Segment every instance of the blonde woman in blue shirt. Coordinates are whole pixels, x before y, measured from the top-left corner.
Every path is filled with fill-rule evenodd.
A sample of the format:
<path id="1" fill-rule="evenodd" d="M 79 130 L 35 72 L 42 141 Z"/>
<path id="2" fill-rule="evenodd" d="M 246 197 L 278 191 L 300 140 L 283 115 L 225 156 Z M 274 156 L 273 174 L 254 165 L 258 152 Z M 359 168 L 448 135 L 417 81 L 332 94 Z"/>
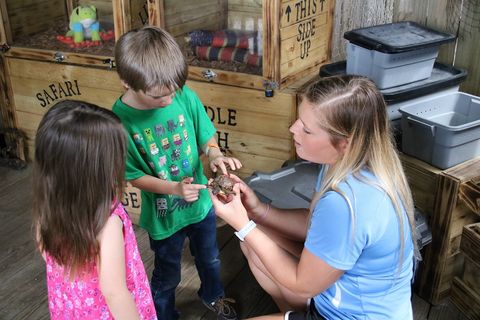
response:
<path id="1" fill-rule="evenodd" d="M 309 210 L 282 210 L 260 202 L 252 190 L 239 179 L 234 189 L 237 195 L 225 204 L 211 194 L 217 214 L 235 229 L 252 272 L 263 288 L 272 296 L 283 314 L 262 317 L 259 319 L 412 319 L 411 296 L 411 284 L 415 243 L 412 196 L 392 139 L 384 100 L 374 83 L 363 77 L 341 76 L 313 80 L 301 89 L 298 118 L 291 128 L 297 154 L 300 158 L 324 165 L 318 181 L 317 190 Z"/>

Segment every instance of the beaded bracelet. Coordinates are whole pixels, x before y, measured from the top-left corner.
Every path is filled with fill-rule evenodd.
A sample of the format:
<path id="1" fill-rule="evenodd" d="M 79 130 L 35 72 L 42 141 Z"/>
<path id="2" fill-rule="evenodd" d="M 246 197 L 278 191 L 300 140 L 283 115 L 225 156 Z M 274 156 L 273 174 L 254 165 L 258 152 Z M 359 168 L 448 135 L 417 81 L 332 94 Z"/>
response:
<path id="1" fill-rule="evenodd" d="M 207 157 L 209 156 L 209 152 L 211 148 L 215 148 L 220 149 L 220 147 L 218 145 L 214 144 L 208 144 L 205 150 L 205 153 Z"/>

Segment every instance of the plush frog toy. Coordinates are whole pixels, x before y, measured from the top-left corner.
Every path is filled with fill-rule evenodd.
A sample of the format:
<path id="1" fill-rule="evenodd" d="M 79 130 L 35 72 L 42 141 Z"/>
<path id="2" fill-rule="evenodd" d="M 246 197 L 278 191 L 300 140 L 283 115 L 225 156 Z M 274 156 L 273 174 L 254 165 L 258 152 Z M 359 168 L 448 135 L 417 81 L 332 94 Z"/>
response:
<path id="1" fill-rule="evenodd" d="M 79 6 L 75 8 L 72 12 L 70 16 L 69 30 L 66 36 L 73 37 L 74 43 L 82 43 L 85 39 L 89 39 L 92 41 L 100 41 L 101 39 L 99 30 L 101 26 L 97 20 L 97 11 L 95 6 L 90 5 L 88 6 Z"/>

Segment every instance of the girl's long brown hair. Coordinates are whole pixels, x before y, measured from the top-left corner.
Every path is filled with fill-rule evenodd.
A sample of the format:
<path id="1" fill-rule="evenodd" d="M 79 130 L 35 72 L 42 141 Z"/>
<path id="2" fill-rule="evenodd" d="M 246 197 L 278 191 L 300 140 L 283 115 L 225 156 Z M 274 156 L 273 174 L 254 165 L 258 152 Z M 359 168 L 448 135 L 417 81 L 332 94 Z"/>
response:
<path id="1" fill-rule="evenodd" d="M 126 147 L 126 138 L 124 129 L 118 118 L 110 111 L 85 102 L 66 100 L 56 104 L 45 114 L 39 125 L 35 143 L 35 156 L 33 180 L 33 221 L 39 248 L 51 256 L 68 271 L 75 272 L 96 258 L 99 252 L 97 237 L 109 217 L 114 199 L 120 199 L 123 188 Z"/>

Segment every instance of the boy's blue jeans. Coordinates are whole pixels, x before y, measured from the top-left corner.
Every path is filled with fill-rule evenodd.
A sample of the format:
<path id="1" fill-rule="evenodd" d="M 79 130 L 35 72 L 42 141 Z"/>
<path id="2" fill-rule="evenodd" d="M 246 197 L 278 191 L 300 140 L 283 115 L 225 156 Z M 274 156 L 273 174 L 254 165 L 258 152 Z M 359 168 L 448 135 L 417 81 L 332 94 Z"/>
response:
<path id="1" fill-rule="evenodd" d="M 150 246 L 155 254 L 154 268 L 151 281 L 151 289 L 158 319 L 175 320 L 179 318 L 179 314 L 175 307 L 175 290 L 181 279 L 181 261 L 183 245 L 186 237 L 189 237 L 189 248 L 191 253 L 194 258 L 201 284 L 198 294 L 203 301 L 209 303 L 224 295 L 224 289 L 220 279 L 220 263 L 216 237 L 216 220 L 213 207 L 203 220 L 195 224 L 190 225 L 180 230 L 168 238 L 161 240 L 154 240 L 150 237 Z"/>

